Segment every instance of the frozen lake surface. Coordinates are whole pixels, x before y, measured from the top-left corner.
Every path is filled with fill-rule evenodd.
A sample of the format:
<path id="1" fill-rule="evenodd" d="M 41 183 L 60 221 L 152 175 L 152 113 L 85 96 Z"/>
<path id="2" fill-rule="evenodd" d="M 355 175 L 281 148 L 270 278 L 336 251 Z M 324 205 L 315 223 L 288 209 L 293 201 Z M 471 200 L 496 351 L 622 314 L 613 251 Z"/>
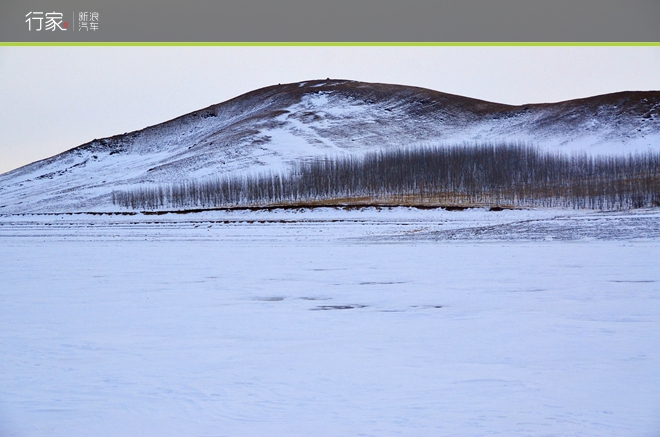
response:
<path id="1" fill-rule="evenodd" d="M 113 216 L 83 215 L 0 216 L 0 437 L 8 436 L 445 436 L 659 436 L 660 423 L 660 210 L 602 213 L 551 210 L 491 212 L 393 209 L 356 211 L 329 210 Z"/>

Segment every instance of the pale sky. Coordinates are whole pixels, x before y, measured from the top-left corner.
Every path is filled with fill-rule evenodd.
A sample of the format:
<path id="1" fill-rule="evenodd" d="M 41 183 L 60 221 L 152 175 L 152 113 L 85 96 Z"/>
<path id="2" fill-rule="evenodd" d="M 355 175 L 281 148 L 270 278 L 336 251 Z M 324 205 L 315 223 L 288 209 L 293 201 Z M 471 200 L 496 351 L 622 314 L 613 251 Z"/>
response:
<path id="1" fill-rule="evenodd" d="M 410 85 L 501 103 L 514 104 L 553 102 L 625 90 L 660 90 L 660 46 L 652 47 L 0 47 L 0 173 L 46 158 L 89 141 L 144 128 L 237 96 L 248 91 L 275 84 L 329 78 Z"/>

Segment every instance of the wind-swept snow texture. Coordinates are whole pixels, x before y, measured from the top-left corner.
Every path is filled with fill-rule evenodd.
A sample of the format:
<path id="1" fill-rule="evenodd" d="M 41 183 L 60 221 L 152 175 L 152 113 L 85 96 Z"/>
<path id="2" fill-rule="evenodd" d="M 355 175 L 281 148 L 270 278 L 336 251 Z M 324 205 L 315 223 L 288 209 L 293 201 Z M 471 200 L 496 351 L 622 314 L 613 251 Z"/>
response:
<path id="1" fill-rule="evenodd" d="M 283 169 L 293 160 L 413 146 L 492 142 L 521 142 L 563 152 L 583 151 L 588 153 L 619 154 L 660 148 L 660 91 L 624 92 L 558 103 L 511 106 L 482 101 L 420 88 L 339 80 L 305 82 L 267 87 L 143 130 L 94 141 L 55 156 L 0 175 L 0 213 L 91 211 L 114 210 L 109 193 L 143 184 L 155 184 L 241 173 Z"/>
<path id="2" fill-rule="evenodd" d="M 610 213 L 557 210 L 487 212 L 369 208 L 362 210 L 327 209 L 292 211 L 237 211 L 155 215 L 33 215 L 0 217 L 0 436 L 53 437 L 381 436 L 489 436 L 655 437 L 660 435 L 660 226 L 658 209 Z"/>

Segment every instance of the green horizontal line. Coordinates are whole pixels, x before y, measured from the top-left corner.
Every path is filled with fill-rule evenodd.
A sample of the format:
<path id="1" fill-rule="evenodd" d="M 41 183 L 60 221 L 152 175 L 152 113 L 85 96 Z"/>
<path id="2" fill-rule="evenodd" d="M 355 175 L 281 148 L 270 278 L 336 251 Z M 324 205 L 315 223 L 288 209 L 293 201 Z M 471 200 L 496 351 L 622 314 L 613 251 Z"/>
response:
<path id="1" fill-rule="evenodd" d="M 444 46 L 448 47 L 491 46 L 547 47 L 564 46 L 568 47 L 595 46 L 612 47 L 625 46 L 660 46 L 660 42 L 0 42 L 0 46 L 169 46 L 173 47 L 184 46 L 213 46 L 236 47 L 363 47 L 437 47 Z"/>

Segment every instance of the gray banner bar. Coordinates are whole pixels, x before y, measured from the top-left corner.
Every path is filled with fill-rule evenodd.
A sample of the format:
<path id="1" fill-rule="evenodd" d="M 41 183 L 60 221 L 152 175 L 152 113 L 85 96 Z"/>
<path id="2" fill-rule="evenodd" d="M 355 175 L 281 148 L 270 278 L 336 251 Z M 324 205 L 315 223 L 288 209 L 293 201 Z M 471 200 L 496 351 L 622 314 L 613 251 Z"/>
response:
<path id="1" fill-rule="evenodd" d="M 280 0 L 246 0 L 226 2 L 203 0 L 141 0 L 137 1 L 59 0 L 11 1 L 0 6 L 0 41 L 5 42 L 656 42 L 660 41 L 660 0 L 470 0 L 448 1 L 414 0 L 396 2 L 385 0 L 344 0 L 322 1 Z"/>

